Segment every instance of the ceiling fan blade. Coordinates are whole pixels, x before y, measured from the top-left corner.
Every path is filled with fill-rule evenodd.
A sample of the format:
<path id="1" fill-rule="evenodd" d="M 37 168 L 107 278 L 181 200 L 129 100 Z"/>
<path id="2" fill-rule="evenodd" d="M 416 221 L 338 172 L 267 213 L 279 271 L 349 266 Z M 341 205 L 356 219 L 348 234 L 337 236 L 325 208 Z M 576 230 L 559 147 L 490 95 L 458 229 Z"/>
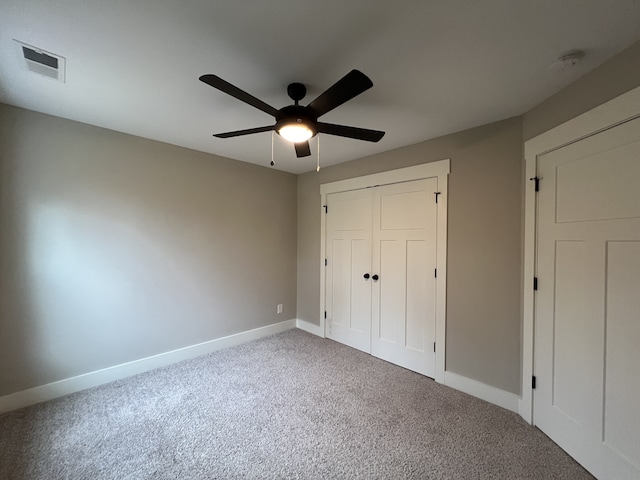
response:
<path id="1" fill-rule="evenodd" d="M 308 141 L 303 141 L 305 142 L 294 143 L 295 151 L 296 151 L 296 155 L 299 159 L 301 157 L 310 156 L 311 155 L 310 146 Z"/>
<path id="2" fill-rule="evenodd" d="M 278 110 L 253 96 L 226 81 L 215 75 L 211 74 L 206 74 L 198 78 L 205 83 L 258 109 L 266 113 L 275 117 L 278 112 Z"/>
<path id="3" fill-rule="evenodd" d="M 274 126 L 263 126 L 265 127 L 260 127 L 249 129 L 235 131 L 216 134 L 212 135 L 218 138 L 229 138 L 246 135 L 270 131 L 274 129 Z"/>
<path id="4" fill-rule="evenodd" d="M 365 91 L 374 85 L 366 75 L 359 71 L 354 69 L 310 103 L 308 106 L 312 108 L 317 117 L 323 115 Z"/>
<path id="5" fill-rule="evenodd" d="M 317 122 L 317 132 L 322 133 L 350 138 L 372 142 L 378 142 L 385 134 L 385 132 L 381 131 L 360 128 L 326 123 L 321 122 Z"/>

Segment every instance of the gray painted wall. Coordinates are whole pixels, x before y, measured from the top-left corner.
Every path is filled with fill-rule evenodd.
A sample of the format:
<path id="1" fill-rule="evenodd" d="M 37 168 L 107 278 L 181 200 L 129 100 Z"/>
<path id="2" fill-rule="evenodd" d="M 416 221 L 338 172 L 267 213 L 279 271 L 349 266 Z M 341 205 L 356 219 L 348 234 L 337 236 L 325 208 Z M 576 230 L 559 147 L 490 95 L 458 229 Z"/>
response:
<path id="1" fill-rule="evenodd" d="M 2 105 L 0 114 L 0 395 L 295 317 L 319 324 L 320 215 L 319 184 L 450 157 L 448 320 L 447 331 L 447 370 L 516 393 L 520 387 L 520 339 L 522 142 L 588 110 L 640 84 L 640 41 L 521 117 L 480 127 L 297 177 L 259 167 Z M 285 315 L 275 315 L 275 304 L 285 303 Z"/>
<path id="2" fill-rule="evenodd" d="M 452 161 L 449 178 L 447 310 L 447 346 L 446 369 L 511 392 L 520 392 L 520 298 L 522 137 L 521 120 L 516 118 L 484 126 L 373 156 L 298 176 L 298 318 L 319 324 L 320 300 L 320 227 L 321 223 L 320 184 L 448 158 Z"/>
<path id="3" fill-rule="evenodd" d="M 282 321 L 296 316 L 296 176 L 0 104 L 0 222 L 0 395 L 16 391 Z M 276 304 L 284 303 L 284 315 L 276 315 Z"/>

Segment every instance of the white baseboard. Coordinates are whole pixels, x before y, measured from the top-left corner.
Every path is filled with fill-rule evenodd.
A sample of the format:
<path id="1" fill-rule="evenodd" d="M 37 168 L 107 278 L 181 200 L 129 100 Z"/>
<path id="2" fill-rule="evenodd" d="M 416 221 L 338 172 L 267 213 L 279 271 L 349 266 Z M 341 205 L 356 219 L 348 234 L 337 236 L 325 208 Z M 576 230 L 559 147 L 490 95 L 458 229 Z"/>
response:
<path id="1" fill-rule="evenodd" d="M 519 402 L 520 396 L 483 383 L 449 371 L 445 371 L 444 378 L 444 384 L 450 387 L 481 399 L 511 411 L 515 413 L 519 413 Z"/>
<path id="2" fill-rule="evenodd" d="M 296 319 L 296 326 L 297 328 L 307 332 L 324 338 L 325 336 L 320 325 L 313 324 L 307 321 L 299 319 Z"/>
<path id="3" fill-rule="evenodd" d="M 92 372 L 50 383 L 0 397 L 0 413 L 6 412 L 63 396 L 86 389 L 148 371 L 199 356 L 295 328 L 297 323 L 295 319 L 285 321 L 201 343 Z"/>

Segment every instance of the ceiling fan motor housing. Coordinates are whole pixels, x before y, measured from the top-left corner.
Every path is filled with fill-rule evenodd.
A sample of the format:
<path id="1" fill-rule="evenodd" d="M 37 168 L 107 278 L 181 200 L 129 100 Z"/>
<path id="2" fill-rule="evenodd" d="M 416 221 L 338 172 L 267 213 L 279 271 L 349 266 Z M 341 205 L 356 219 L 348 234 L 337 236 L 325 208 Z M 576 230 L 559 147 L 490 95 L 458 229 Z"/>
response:
<path id="1" fill-rule="evenodd" d="M 304 84 L 300 83 L 292 83 L 288 85 L 287 90 L 288 95 L 296 104 L 306 96 L 306 88 Z"/>

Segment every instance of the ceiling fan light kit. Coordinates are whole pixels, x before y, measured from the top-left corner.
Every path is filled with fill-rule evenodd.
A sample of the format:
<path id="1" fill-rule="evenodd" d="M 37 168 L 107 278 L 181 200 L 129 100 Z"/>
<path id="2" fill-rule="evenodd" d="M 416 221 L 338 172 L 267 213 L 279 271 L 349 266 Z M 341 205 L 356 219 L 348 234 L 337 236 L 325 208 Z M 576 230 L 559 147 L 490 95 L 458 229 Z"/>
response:
<path id="1" fill-rule="evenodd" d="M 317 134 L 317 130 L 315 126 L 318 120 L 310 116 L 306 108 L 298 105 L 283 107 L 276 117 L 275 129 L 282 137 L 291 142 L 296 143 L 306 141 Z"/>
<path id="2" fill-rule="evenodd" d="M 299 83 L 291 83 L 286 91 L 295 104 L 278 109 L 271 106 L 215 75 L 211 74 L 202 75 L 199 80 L 274 117 L 276 121 L 274 125 L 229 132 L 214 134 L 216 138 L 229 138 L 274 130 L 284 138 L 294 144 L 297 157 L 303 157 L 311 154 L 308 140 L 319 133 L 322 133 L 373 142 L 378 142 L 386 132 L 355 127 L 318 122 L 318 118 L 372 87 L 373 83 L 368 77 L 358 70 L 353 70 L 346 75 L 305 107 L 298 104 L 306 94 L 306 87 Z"/>

